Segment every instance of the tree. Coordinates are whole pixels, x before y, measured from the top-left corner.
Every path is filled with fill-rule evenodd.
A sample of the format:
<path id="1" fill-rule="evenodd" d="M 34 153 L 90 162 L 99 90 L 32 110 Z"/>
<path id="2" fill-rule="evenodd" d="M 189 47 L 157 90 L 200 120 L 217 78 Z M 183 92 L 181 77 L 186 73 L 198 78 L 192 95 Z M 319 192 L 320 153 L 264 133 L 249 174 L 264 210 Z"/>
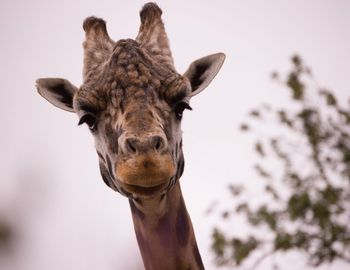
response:
<path id="1" fill-rule="evenodd" d="M 249 236 L 233 236 L 219 228 L 214 229 L 212 235 L 212 248 L 218 265 L 245 265 L 249 259 L 253 270 L 266 258 L 275 254 L 296 251 L 305 254 L 309 265 L 314 267 L 337 260 L 343 260 L 350 263 L 350 107 L 350 99 L 346 105 L 340 104 L 332 91 L 318 87 L 310 70 L 299 57 L 295 55 L 292 59 L 292 68 L 284 79 L 276 72 L 272 74 L 272 79 L 289 91 L 291 100 L 289 108 L 280 108 L 267 105 L 259 106 L 250 112 L 248 122 L 239 126 L 242 132 L 249 132 L 256 135 L 260 123 L 266 131 L 267 124 L 273 124 L 273 132 L 263 139 L 260 135 L 254 144 L 258 162 L 254 167 L 257 177 L 264 187 L 262 197 L 268 195 L 265 201 L 252 206 L 244 195 L 247 189 L 243 186 L 231 185 L 229 189 L 233 196 L 234 207 L 223 212 L 222 217 L 228 222 L 239 214 L 246 218 L 252 230 Z"/>

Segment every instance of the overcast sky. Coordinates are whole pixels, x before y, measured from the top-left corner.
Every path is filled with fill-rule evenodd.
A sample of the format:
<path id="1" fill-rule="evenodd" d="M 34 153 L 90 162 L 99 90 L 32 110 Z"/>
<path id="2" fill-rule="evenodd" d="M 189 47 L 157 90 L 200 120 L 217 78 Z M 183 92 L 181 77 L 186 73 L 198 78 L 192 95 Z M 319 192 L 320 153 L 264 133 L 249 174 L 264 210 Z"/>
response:
<path id="1" fill-rule="evenodd" d="M 4 216 L 17 224 L 21 246 L 14 259 L 0 258 L 0 268 L 8 270 L 115 269 L 140 269 L 141 260 L 136 243 L 127 199 L 107 188 L 101 179 L 92 137 L 85 126 L 77 127 L 77 116 L 57 109 L 40 97 L 34 87 L 36 79 L 42 77 L 64 77 L 79 86 L 82 81 L 82 42 L 84 38 L 82 23 L 87 16 L 94 15 L 105 18 L 110 36 L 115 39 L 136 37 L 139 25 L 139 11 L 145 1 L 75 1 L 1 0 L 0 5 L 0 59 L 1 97 L 0 170 L 0 217 Z M 207 269 L 215 269 L 209 250 L 211 229 L 217 220 L 204 214 L 213 201 L 227 197 L 227 184 L 234 181 L 249 181 L 254 186 L 251 169 L 253 152 L 250 142 L 238 130 L 239 125 L 251 108 L 263 102 L 283 104 L 288 96 L 271 82 L 270 73 L 275 70 L 288 71 L 290 55 L 297 53 L 310 65 L 319 83 L 334 90 L 342 99 L 350 96 L 350 1 L 295 0 L 237 1 L 201 1 L 181 0 L 177 1 L 159 1 L 177 69 L 182 74 L 193 60 L 214 52 L 224 52 L 227 57 L 222 70 L 209 87 L 192 101 L 193 111 L 185 114 L 183 122 L 186 169 L 181 182 L 186 203 L 194 225 L 200 250 Z M 288 269 L 302 269 L 303 258 L 293 255 L 284 259 Z M 236 232 L 244 229 L 244 223 L 229 226 Z M 346 269 L 345 265 L 339 264 L 321 269 Z"/>

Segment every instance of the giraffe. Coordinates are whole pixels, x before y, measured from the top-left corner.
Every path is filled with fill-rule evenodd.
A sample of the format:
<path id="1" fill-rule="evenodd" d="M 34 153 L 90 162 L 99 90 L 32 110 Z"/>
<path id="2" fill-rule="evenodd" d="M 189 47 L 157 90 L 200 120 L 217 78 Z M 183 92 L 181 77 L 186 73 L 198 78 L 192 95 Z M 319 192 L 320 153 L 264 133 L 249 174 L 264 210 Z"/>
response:
<path id="1" fill-rule="evenodd" d="M 225 58 L 223 53 L 212 54 L 192 62 L 186 72 L 181 75 L 176 71 L 164 25 L 161 18 L 162 10 L 154 3 L 146 3 L 140 11 L 141 24 L 136 39 L 122 39 L 114 42 L 108 35 L 105 20 L 89 16 L 82 25 L 85 32 L 83 74 L 83 84 L 78 88 L 67 80 L 59 78 L 42 78 L 35 81 L 39 94 L 56 107 L 77 114 L 79 118 L 79 125 L 86 123 L 94 138 L 101 176 L 107 186 L 127 197 L 129 201 L 136 236 L 145 269 L 149 270 L 180 269 L 205 269 L 199 252 L 193 228 L 182 194 L 179 180 L 184 170 L 184 158 L 182 147 L 181 119 L 185 110 L 191 110 L 190 99 L 206 88 L 220 70 Z"/>

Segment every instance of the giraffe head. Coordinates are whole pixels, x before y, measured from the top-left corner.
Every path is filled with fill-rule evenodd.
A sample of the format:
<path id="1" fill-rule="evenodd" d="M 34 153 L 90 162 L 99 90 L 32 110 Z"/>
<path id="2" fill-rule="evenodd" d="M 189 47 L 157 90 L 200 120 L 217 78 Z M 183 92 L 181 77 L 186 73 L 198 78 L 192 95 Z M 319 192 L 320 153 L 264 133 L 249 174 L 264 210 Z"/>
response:
<path id="1" fill-rule="evenodd" d="M 222 66 L 225 56 L 221 53 L 210 55 L 193 62 L 183 75 L 176 72 L 166 34 L 161 18 L 162 11 L 155 3 L 149 3 L 144 6 L 140 13 L 141 23 L 139 33 L 135 40 L 130 39 L 114 41 L 108 35 L 105 22 L 101 19 L 90 17 L 85 20 L 83 25 L 86 35 L 84 46 L 83 84 L 78 88 L 67 80 L 56 78 L 44 78 L 36 80 L 39 94 L 57 107 L 78 114 L 80 124 L 86 124 L 94 137 L 102 178 L 109 187 L 130 198 L 147 197 L 166 193 L 182 175 L 184 164 L 182 145 L 181 120 L 184 110 L 190 109 L 190 99 L 207 87 Z"/>

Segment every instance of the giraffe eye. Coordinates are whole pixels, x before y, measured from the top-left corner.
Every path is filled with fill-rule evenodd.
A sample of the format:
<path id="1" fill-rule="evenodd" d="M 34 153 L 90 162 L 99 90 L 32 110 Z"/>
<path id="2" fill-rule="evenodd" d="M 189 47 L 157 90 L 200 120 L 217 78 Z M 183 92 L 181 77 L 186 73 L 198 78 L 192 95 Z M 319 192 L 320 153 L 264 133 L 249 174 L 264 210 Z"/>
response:
<path id="1" fill-rule="evenodd" d="M 175 115 L 178 120 L 181 120 L 183 115 L 183 113 L 185 109 L 192 110 L 192 109 L 188 103 L 184 102 L 180 102 L 176 105 L 175 110 Z"/>
<path id="2" fill-rule="evenodd" d="M 79 121 L 78 125 L 87 124 L 88 126 L 91 131 L 95 131 L 97 127 L 97 120 L 95 116 L 91 114 L 86 114 L 82 116 Z"/>

